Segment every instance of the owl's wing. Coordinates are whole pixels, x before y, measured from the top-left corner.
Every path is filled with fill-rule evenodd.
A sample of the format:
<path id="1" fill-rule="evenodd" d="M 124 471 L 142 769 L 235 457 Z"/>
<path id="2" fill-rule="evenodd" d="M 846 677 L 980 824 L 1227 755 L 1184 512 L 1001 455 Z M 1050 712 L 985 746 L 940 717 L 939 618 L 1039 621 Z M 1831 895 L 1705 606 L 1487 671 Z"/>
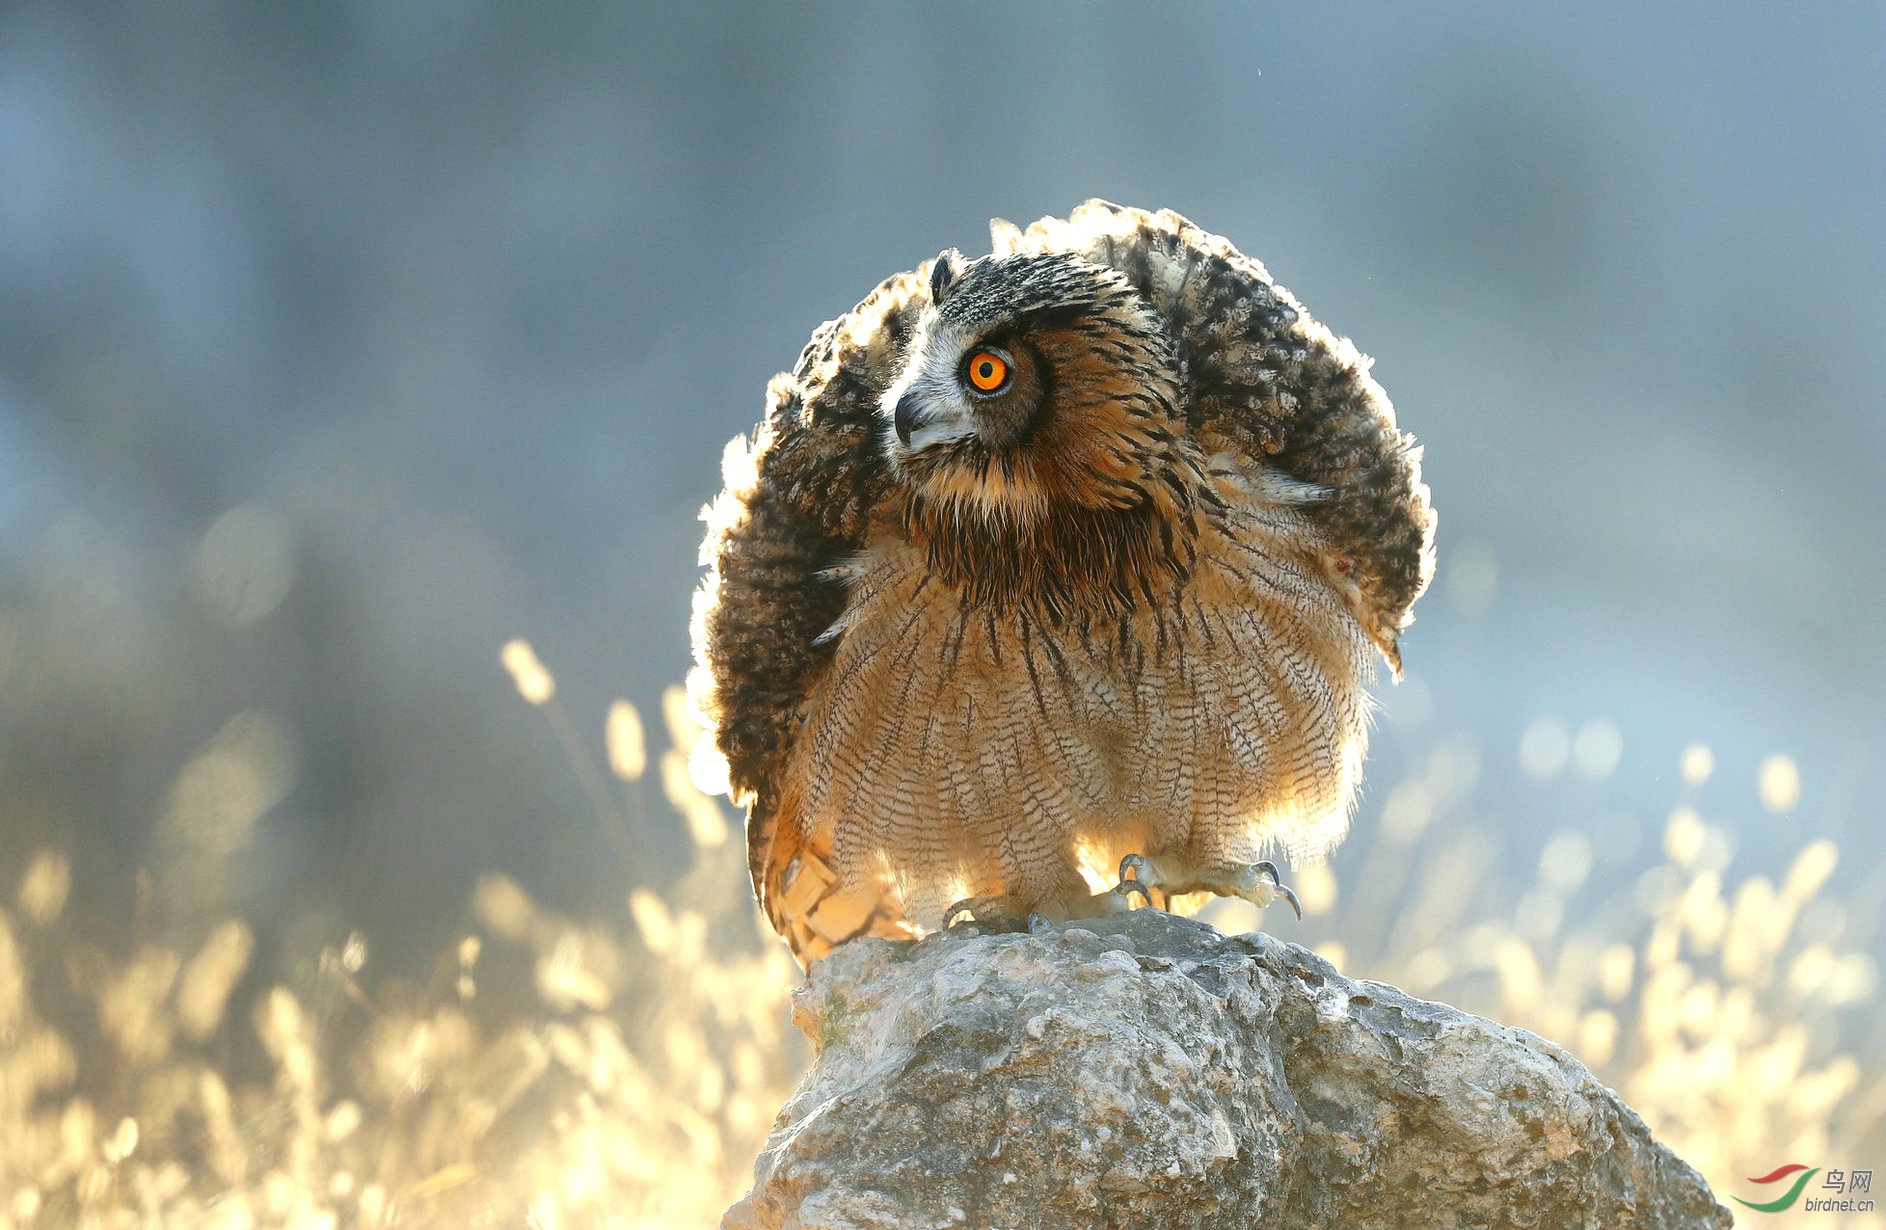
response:
<path id="1" fill-rule="evenodd" d="M 1309 511 L 1350 567 L 1363 599 L 1365 630 L 1399 672 L 1398 636 L 1411 620 L 1411 608 L 1432 577 L 1435 517 L 1420 475 L 1420 448 L 1398 428 L 1391 402 L 1369 373 L 1370 360 L 1312 318 L 1259 262 L 1169 210 L 1152 213 L 1095 200 L 1076 208 L 1067 220 L 1046 218 L 1023 231 L 1000 221 L 991 224 L 995 252 L 1067 250 L 1122 271 L 1167 320 L 1186 368 L 1189 427 L 1202 438 L 1218 437 L 1293 477 L 1331 492 Z"/>
<path id="2" fill-rule="evenodd" d="M 769 386 L 767 414 L 751 441 L 739 436 L 728 446 L 724 462 L 726 488 L 704 515 L 710 526 L 701 554 L 710 571 L 696 600 L 693 637 L 697 666 L 690 676 L 690 694 L 716 736 L 736 798 L 748 803 L 748 862 L 756 894 L 776 928 L 800 949 L 780 898 L 780 878 L 804 839 L 784 789 L 784 766 L 803 725 L 805 702 L 834 655 L 820 637 L 842 613 L 845 590 L 829 571 L 857 555 L 888 482 L 875 406 L 895 375 L 896 354 L 914 328 L 922 282 L 919 272 L 890 278 L 846 316 L 826 323 L 813 335 L 792 373 L 776 376 Z"/>

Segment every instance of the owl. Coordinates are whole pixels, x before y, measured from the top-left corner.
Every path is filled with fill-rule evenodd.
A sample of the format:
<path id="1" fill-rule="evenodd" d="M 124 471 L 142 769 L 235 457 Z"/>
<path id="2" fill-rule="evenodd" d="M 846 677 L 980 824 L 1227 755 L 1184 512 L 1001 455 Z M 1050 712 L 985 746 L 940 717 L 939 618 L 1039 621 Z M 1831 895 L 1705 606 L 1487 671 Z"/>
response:
<path id="1" fill-rule="evenodd" d="M 1360 352 L 1313 320 L 1258 262 L 1177 215 L 1092 202 L 1023 230 L 995 220 L 991 255 L 968 260 L 954 250 L 896 277 L 814 333 L 792 372 L 771 381 L 764 422 L 727 446 L 724 491 L 708 509 L 689 688 L 747 814 L 749 869 L 763 911 L 805 964 L 855 936 L 917 937 L 957 917 L 1072 919 L 1202 890 L 1267 902 L 1286 891 L 1266 853 L 1320 857 L 1344 835 L 1364 756 L 1376 654 L 1399 674 L 1399 637 L 1432 573 L 1434 521 L 1419 456 Z"/>

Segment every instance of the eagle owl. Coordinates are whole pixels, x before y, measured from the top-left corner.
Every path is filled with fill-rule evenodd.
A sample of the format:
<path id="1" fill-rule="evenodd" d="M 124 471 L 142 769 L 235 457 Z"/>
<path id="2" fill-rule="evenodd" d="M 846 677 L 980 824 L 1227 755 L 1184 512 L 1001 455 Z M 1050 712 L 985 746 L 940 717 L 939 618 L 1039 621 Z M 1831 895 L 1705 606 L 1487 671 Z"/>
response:
<path id="1" fill-rule="evenodd" d="M 1281 890 L 1266 851 L 1317 857 L 1343 836 L 1364 756 L 1374 652 L 1399 671 L 1398 638 L 1432 572 L 1433 517 L 1415 448 L 1356 348 L 1315 322 L 1257 261 L 1170 211 L 1151 213 L 1096 201 L 1023 230 L 994 221 L 992 254 L 969 261 L 953 250 L 883 283 L 850 312 L 818 328 L 791 373 L 771 381 L 765 421 L 726 450 L 726 490 L 706 512 L 708 576 L 695 605 L 693 694 L 747 812 L 749 871 L 766 914 L 804 963 L 859 935 L 907 937 L 940 927 L 963 901 L 975 912 L 1065 919 L 1121 907 L 1127 893 L 1219 891 L 1266 903 Z"/>

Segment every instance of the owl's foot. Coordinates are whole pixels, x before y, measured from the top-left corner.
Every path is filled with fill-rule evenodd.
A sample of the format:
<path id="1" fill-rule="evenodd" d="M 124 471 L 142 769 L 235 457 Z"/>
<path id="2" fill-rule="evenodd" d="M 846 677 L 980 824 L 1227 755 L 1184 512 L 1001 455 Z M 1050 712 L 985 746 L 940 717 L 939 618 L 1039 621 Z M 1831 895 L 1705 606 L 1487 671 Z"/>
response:
<path id="1" fill-rule="evenodd" d="M 944 913 L 943 922 L 945 930 L 955 930 L 961 927 L 973 927 L 982 932 L 1011 932 L 1032 930 L 1033 913 L 1011 898 L 1004 896 L 984 896 L 961 900 L 950 906 Z"/>
<path id="2" fill-rule="evenodd" d="M 1145 896 L 1149 905 L 1153 902 L 1149 887 L 1160 887 L 1168 896 L 1201 891 L 1244 899 L 1264 909 L 1280 897 L 1290 904 L 1298 919 L 1302 919 L 1302 908 L 1296 894 L 1282 882 L 1277 867 L 1268 861 L 1232 866 L 1221 874 L 1196 874 L 1173 876 L 1162 873 L 1156 860 L 1140 854 L 1128 854 L 1121 862 L 1119 882 L 1111 893 L 1124 899 L 1136 892 Z M 1126 878 L 1130 870 L 1135 878 Z"/>
<path id="3" fill-rule="evenodd" d="M 1234 895 L 1251 902 L 1261 908 L 1266 908 L 1279 897 L 1287 901 L 1300 922 L 1303 916 L 1302 907 L 1294 891 L 1282 883 L 1276 865 L 1266 860 L 1240 867 L 1226 888 L 1218 889 L 1221 895 Z"/>
<path id="4" fill-rule="evenodd" d="M 1136 894 L 1143 898 L 1147 907 L 1151 908 L 1154 904 L 1150 886 L 1159 883 L 1150 858 L 1132 852 L 1123 858 L 1120 865 L 1117 883 L 1108 895 L 1117 898 L 1122 909 L 1131 909 L 1131 898 Z M 1133 878 L 1128 878 L 1129 871 L 1133 873 Z"/>

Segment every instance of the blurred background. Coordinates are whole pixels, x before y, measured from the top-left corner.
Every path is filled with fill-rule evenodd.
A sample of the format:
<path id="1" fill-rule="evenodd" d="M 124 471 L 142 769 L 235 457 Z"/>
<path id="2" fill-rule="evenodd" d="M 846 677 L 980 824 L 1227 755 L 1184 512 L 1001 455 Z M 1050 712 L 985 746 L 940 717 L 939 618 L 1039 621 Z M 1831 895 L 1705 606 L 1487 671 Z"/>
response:
<path id="1" fill-rule="evenodd" d="M 5 4 L 0 39 L 0 1227 L 71 1225 L 712 1225 L 805 1059 L 783 995 L 796 976 L 746 904 L 737 815 L 688 783 L 687 622 L 703 505 L 719 489 L 719 455 L 817 324 L 946 245 L 983 253 L 990 216 L 1024 223 L 1092 196 L 1183 213 L 1257 257 L 1325 323 L 1356 340 L 1426 451 L 1442 560 L 1385 701 L 1354 833 L 1327 868 L 1297 869 L 1312 915 L 1265 924 L 1367 975 L 1541 1030 L 1581 1055 L 1728 1197 L 1785 1161 L 1848 1171 L 1886 1165 L 1886 1016 L 1879 992 L 1886 848 L 1886 5 L 1748 6 L 522 5 L 483 0 L 243 5 Z M 1207 911 L 1227 929 L 1257 925 L 1240 904 Z"/>

